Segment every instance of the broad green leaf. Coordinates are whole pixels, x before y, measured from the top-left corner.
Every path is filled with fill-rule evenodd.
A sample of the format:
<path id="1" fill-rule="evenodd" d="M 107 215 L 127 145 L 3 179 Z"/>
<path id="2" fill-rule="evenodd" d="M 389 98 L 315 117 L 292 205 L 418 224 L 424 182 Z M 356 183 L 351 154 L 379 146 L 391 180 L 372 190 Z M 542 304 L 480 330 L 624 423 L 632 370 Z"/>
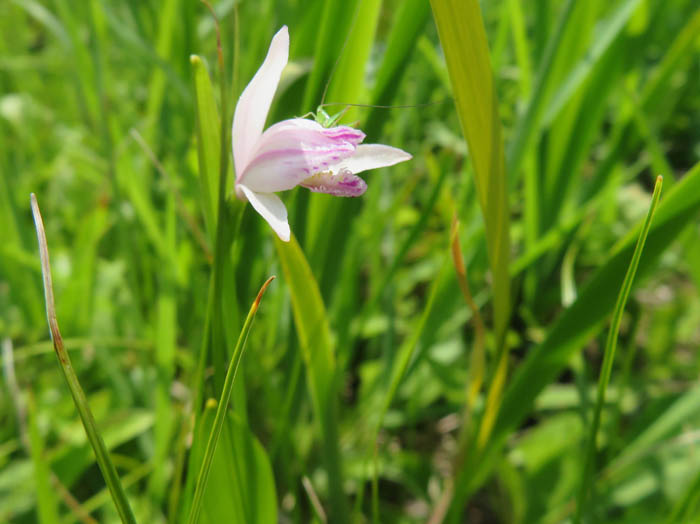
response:
<path id="1" fill-rule="evenodd" d="M 323 440 L 324 458 L 328 472 L 331 503 L 331 517 L 334 522 L 346 522 L 348 517 L 342 481 L 342 467 L 338 440 L 336 386 L 336 363 L 329 323 L 325 307 L 313 274 L 296 238 L 292 235 L 289 242 L 283 242 L 275 236 L 275 244 L 286 282 L 289 287 L 295 323 L 304 362 L 306 366 L 308 386 L 316 417 L 319 424 Z"/>

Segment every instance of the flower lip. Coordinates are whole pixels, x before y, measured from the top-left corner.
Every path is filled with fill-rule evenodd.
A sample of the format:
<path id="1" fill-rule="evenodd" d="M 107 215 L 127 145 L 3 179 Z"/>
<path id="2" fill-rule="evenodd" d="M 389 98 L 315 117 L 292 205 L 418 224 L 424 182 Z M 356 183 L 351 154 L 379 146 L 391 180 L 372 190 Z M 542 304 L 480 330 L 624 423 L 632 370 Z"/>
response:
<path id="1" fill-rule="evenodd" d="M 337 173 L 334 173 L 330 171 L 317 173 L 304 180 L 300 185 L 314 192 L 325 193 L 333 196 L 348 197 L 359 197 L 367 190 L 367 184 L 363 179 L 346 170 L 343 170 Z"/>

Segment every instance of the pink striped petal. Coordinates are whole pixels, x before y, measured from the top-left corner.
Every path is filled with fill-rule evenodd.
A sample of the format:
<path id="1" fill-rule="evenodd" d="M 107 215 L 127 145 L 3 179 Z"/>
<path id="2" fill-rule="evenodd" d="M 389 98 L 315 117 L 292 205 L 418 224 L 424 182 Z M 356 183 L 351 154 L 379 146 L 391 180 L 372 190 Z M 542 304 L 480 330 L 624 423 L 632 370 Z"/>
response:
<path id="1" fill-rule="evenodd" d="M 365 145 L 359 145 L 353 155 L 345 158 L 335 166 L 333 166 L 333 170 L 339 172 L 345 170 L 355 174 L 368 170 L 389 166 L 412 159 L 410 154 L 400 149 L 385 145 L 379 144 L 367 144 Z"/>
<path id="2" fill-rule="evenodd" d="M 289 36 L 287 26 L 283 26 L 273 38 L 265 60 L 239 98 L 234 115 L 232 131 L 233 155 L 238 180 L 248 164 L 253 159 L 252 153 L 262 133 L 269 109 L 279 82 L 282 71 L 288 62 L 289 46 Z"/>
<path id="3" fill-rule="evenodd" d="M 244 171 L 236 181 L 254 191 L 267 193 L 288 190 L 298 185 L 313 174 L 332 170 L 332 167 L 353 154 L 365 136 L 361 131 L 345 126 L 326 128 L 313 121 L 301 119 L 291 119 L 273 125 L 264 132 L 255 150 L 253 157 Z"/>
<path id="4" fill-rule="evenodd" d="M 349 171 L 345 170 L 335 174 L 329 171 L 315 174 L 303 181 L 300 185 L 314 192 L 325 193 L 335 196 L 346 197 L 357 197 L 362 195 L 366 191 L 367 186 L 364 180 Z"/>

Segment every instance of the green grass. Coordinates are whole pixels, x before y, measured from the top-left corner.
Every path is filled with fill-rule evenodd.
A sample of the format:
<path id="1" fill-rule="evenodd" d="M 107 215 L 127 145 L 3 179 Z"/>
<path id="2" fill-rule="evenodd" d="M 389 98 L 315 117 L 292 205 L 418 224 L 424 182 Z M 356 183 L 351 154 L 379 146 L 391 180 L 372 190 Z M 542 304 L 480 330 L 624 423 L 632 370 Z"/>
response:
<path id="1" fill-rule="evenodd" d="M 581 498 L 583 522 L 693 522 L 699 505 L 700 317 L 700 9 L 693 0 L 488 0 L 214 1 L 221 32 L 223 73 L 218 60 L 214 18 L 201 2 L 193 0 L 98 2 L 11 0 L 0 2 L 0 193 L 0 521 L 56 523 L 120 521 L 100 468 L 111 459 L 137 522 L 186 522 L 203 460 L 211 464 L 199 522 L 453 522 L 556 523 L 574 518 Z M 291 56 L 267 124 L 313 111 L 323 101 L 329 114 L 355 103 L 342 120 L 367 132 L 367 143 L 386 143 L 411 152 L 413 161 L 363 174 L 369 189 L 360 199 L 341 199 L 297 189 L 280 194 L 288 209 L 293 239 L 282 244 L 255 211 L 232 200 L 231 120 L 237 97 L 260 65 L 274 32 L 288 24 Z M 97 462 L 50 344 L 30 201 L 32 191 L 40 201 L 52 263 L 57 315 L 64 341 L 106 450 Z M 665 182 L 625 308 L 615 306 L 660 173 Z M 278 276 L 262 301 L 234 382 L 224 380 L 251 302 L 270 275 Z M 218 446 L 204 459 L 224 383 L 231 405 L 217 416 Z M 616 356 L 603 361 L 611 319 L 619 330 Z M 603 396 L 595 392 L 600 374 L 610 377 Z M 465 299 L 465 285 L 481 315 Z"/>

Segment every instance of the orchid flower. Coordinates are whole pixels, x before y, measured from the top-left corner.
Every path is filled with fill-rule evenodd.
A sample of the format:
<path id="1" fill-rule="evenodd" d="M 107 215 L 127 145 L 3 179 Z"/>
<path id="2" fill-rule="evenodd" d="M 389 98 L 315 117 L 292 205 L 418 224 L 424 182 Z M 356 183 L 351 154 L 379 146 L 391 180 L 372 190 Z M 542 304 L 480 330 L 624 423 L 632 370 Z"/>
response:
<path id="1" fill-rule="evenodd" d="M 253 207 L 269 224 L 282 241 L 290 241 L 290 232 L 285 205 L 275 193 L 301 186 L 313 191 L 339 196 L 356 197 L 365 193 L 367 185 L 357 174 L 366 170 L 388 166 L 411 159 L 411 155 L 399 149 L 379 144 L 360 145 L 366 135 L 362 131 L 348 126 L 325 127 L 312 120 L 297 118 L 280 121 L 263 131 L 264 124 L 282 72 L 288 61 L 289 37 L 287 26 L 283 26 L 273 38 L 264 62 L 239 98 L 234 115 L 232 132 L 233 154 L 236 174 L 235 187 L 236 194 L 240 199 L 249 201 Z"/>

